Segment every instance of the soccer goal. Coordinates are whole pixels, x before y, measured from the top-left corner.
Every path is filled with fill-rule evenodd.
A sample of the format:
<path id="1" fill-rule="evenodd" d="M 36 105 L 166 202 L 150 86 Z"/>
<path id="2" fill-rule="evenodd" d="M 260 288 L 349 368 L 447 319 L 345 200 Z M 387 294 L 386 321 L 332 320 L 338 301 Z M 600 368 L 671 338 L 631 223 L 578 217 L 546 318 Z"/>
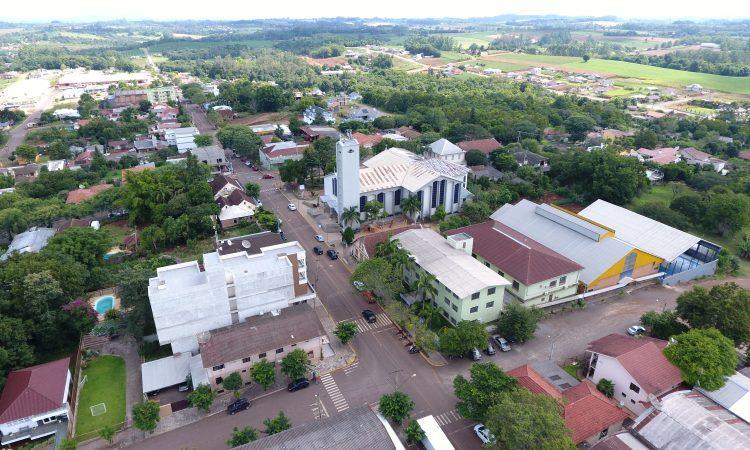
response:
<path id="1" fill-rule="evenodd" d="M 96 417 L 106 413 L 107 411 L 105 403 L 98 403 L 100 404 L 92 405 L 90 408 L 92 416 Z"/>

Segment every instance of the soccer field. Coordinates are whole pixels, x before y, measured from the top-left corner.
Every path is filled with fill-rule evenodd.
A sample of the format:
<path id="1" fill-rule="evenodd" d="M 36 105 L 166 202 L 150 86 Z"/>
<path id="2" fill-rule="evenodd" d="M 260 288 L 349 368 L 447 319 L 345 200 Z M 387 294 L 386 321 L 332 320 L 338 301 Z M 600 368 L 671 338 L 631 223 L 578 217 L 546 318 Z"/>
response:
<path id="1" fill-rule="evenodd" d="M 123 359 L 117 356 L 105 355 L 96 358 L 90 361 L 82 373 L 81 378 L 86 377 L 86 381 L 81 390 L 77 407 L 76 430 L 76 438 L 80 440 L 96 437 L 96 432 L 106 425 L 119 429 L 121 425 L 125 420 L 125 399 L 126 395 L 125 364 Z"/>

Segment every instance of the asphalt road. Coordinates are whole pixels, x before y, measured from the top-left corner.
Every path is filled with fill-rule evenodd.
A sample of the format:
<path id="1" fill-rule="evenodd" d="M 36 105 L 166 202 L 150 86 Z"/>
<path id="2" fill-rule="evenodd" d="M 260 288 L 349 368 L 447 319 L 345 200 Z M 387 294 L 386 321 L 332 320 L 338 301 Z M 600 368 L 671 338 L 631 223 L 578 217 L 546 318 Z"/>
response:
<path id="1" fill-rule="evenodd" d="M 11 154 L 18 146 L 22 144 L 27 134 L 30 130 L 26 128 L 27 123 L 38 122 L 42 112 L 47 109 L 52 105 L 56 91 L 54 89 L 50 89 L 48 95 L 44 97 L 35 105 L 34 109 L 21 124 L 18 125 L 9 131 L 9 139 L 5 146 L 0 149 L 0 160 L 6 161 Z"/>

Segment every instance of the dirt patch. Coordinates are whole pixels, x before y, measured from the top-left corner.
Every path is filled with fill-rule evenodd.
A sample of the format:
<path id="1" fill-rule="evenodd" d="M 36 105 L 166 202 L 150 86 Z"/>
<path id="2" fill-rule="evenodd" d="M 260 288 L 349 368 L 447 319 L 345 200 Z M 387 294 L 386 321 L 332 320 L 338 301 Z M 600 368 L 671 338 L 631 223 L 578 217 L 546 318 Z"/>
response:
<path id="1" fill-rule="evenodd" d="M 251 125 L 267 123 L 282 123 L 288 125 L 289 121 L 288 114 L 275 112 L 269 113 L 262 113 L 234 119 L 228 122 L 232 124 Z"/>
<path id="2" fill-rule="evenodd" d="M 318 59 L 309 57 L 304 57 L 305 61 L 312 65 L 319 66 L 329 66 L 329 67 L 337 65 L 342 65 L 347 64 L 347 60 L 341 57 L 321 58 Z"/>

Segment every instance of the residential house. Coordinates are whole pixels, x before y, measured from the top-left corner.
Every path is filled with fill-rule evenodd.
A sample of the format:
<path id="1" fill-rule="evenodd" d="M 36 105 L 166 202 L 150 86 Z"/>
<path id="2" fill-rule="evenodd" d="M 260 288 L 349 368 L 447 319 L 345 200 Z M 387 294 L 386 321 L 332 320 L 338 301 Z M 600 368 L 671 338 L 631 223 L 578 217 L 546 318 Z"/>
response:
<path id="1" fill-rule="evenodd" d="M 425 156 L 428 158 L 435 158 L 456 164 L 465 165 L 465 151 L 446 139 L 442 138 L 429 145 Z"/>
<path id="2" fill-rule="evenodd" d="M 49 172 L 60 171 L 64 170 L 65 168 L 65 160 L 49 160 L 46 164 L 47 169 Z"/>
<path id="3" fill-rule="evenodd" d="M 132 145 L 130 141 L 126 140 L 109 140 L 107 143 L 107 148 L 111 151 L 125 151 L 131 149 Z"/>
<path id="4" fill-rule="evenodd" d="M 378 135 L 370 135 L 373 136 L 381 136 L 382 139 L 386 139 L 398 142 L 405 142 L 409 140 L 408 138 L 399 134 L 395 133 L 384 133 L 386 134 Z"/>
<path id="5" fill-rule="evenodd" d="M 49 239 L 55 234 L 55 230 L 51 228 L 39 227 L 32 227 L 24 232 L 15 235 L 11 243 L 4 254 L 0 255 L 0 261 L 5 261 L 14 254 L 29 253 L 38 253 L 46 246 Z"/>
<path id="6" fill-rule="evenodd" d="M 653 120 L 660 119 L 666 116 L 666 114 L 661 112 L 649 110 L 649 111 L 645 112 L 643 116 L 646 120 Z"/>
<path id="7" fill-rule="evenodd" d="M 361 262 L 373 257 L 374 257 L 377 244 L 384 242 L 395 235 L 408 230 L 418 228 L 422 228 L 421 224 L 412 224 L 406 226 L 373 233 L 359 235 L 352 244 L 350 253 L 357 261 Z"/>
<path id="8" fill-rule="evenodd" d="M 198 147 L 187 150 L 198 159 L 198 161 L 208 165 L 211 169 L 212 174 L 229 170 L 228 162 L 224 149 L 217 145 L 210 145 L 212 146 Z"/>
<path id="9" fill-rule="evenodd" d="M 325 122 L 330 123 L 335 122 L 335 118 L 331 112 L 324 109 L 318 106 L 313 105 L 304 110 L 302 120 L 307 124 L 311 126 L 317 117 L 322 117 Z"/>
<path id="10" fill-rule="evenodd" d="M 660 396 L 678 387 L 682 382 L 680 370 L 666 359 L 662 352 L 669 342 L 647 337 L 634 337 L 613 333 L 588 344 L 586 352 L 590 354 L 587 376 L 593 383 L 597 383 L 602 379 L 610 380 L 614 385 L 614 398 L 635 414 L 639 415 L 646 409 Z"/>
<path id="11" fill-rule="evenodd" d="M 270 135 L 274 135 L 280 127 L 282 136 L 291 136 L 292 134 L 290 129 L 286 124 L 276 123 L 268 123 L 266 124 L 262 124 L 250 125 L 250 129 L 258 135 L 261 136 Z"/>
<path id="12" fill-rule="evenodd" d="M 718 158 L 716 158 L 709 154 L 696 149 L 692 147 L 688 147 L 679 150 L 680 155 L 687 164 L 699 166 L 699 167 L 710 166 L 717 172 L 724 173 L 724 169 L 726 168 L 727 162 Z"/>
<path id="13" fill-rule="evenodd" d="M 236 189 L 231 191 L 228 195 L 218 197 L 216 201 L 220 209 L 218 216 L 222 229 L 228 229 L 239 225 L 243 222 L 249 221 L 254 216 L 257 206 L 252 198 L 247 195 L 244 190 Z"/>
<path id="14" fill-rule="evenodd" d="M 219 174 L 214 177 L 210 183 L 215 200 L 221 197 L 227 196 L 235 190 L 239 190 L 244 191 L 244 187 L 242 185 L 235 177 L 223 174 Z"/>
<path id="15" fill-rule="evenodd" d="M 147 170 L 151 170 L 156 168 L 155 163 L 151 162 L 152 163 L 143 164 L 136 166 L 124 169 L 121 170 L 121 181 L 125 184 L 127 181 L 127 177 L 129 173 L 139 173 Z"/>
<path id="16" fill-rule="evenodd" d="M 69 397 L 71 384 L 70 357 L 10 372 L 7 377 L 0 399 L 0 443 L 4 447 L 12 444 L 17 445 L 26 440 L 34 440 L 53 435 L 59 432 L 64 436 L 67 431 L 70 414 Z"/>
<path id="17" fill-rule="evenodd" d="M 514 157 L 519 166 L 529 166 L 537 168 L 543 172 L 546 172 L 550 170 L 550 167 L 548 158 L 526 150 L 521 150 L 523 151 L 518 151 L 513 154 Z"/>
<path id="18" fill-rule="evenodd" d="M 619 206 L 600 199 L 578 213 L 579 217 L 602 226 L 613 231 L 617 239 L 641 251 L 654 256 L 662 261 L 660 270 L 667 277 L 662 281 L 666 284 L 673 284 L 679 281 L 687 281 L 698 277 L 709 276 L 715 273 L 721 247 L 715 244 Z"/>
<path id="19" fill-rule="evenodd" d="M 397 234 L 393 238 L 398 240 L 400 246 L 410 254 L 414 263 L 412 268 L 404 268 L 404 281 L 411 284 L 418 278 L 420 273 L 427 273 L 435 277 L 436 296 L 430 301 L 453 326 L 464 320 L 476 320 L 482 323 L 487 323 L 498 319 L 503 309 L 504 291 L 509 282 L 497 273 L 471 257 L 472 237 L 466 234 L 450 235 L 447 240 L 431 229 L 412 229 Z"/>
<path id="20" fill-rule="evenodd" d="M 483 264 L 510 282 L 510 286 L 505 289 L 505 297 L 515 300 L 528 307 L 543 307 L 547 303 L 572 296 L 577 293 L 580 273 L 583 267 L 579 264 L 501 223 L 492 221 L 481 223 L 448 231 L 448 237 L 456 235 L 467 235 L 472 238 L 467 244 L 466 251 Z"/>
<path id="21" fill-rule="evenodd" d="M 69 119 L 76 119 L 80 118 L 80 114 L 77 109 L 67 108 L 61 108 L 53 111 L 52 115 L 56 118 L 60 120 Z"/>
<path id="22" fill-rule="evenodd" d="M 361 148 L 371 148 L 376 145 L 382 141 L 384 137 L 380 134 L 366 134 L 359 132 L 353 132 L 352 136 L 359 144 Z"/>
<path id="23" fill-rule="evenodd" d="M 301 132 L 305 140 L 311 143 L 321 137 L 329 137 L 338 140 L 341 135 L 335 128 L 328 126 L 309 125 L 301 127 Z"/>
<path id="24" fill-rule="evenodd" d="M 107 184 L 103 183 L 86 188 L 82 188 L 71 191 L 69 191 L 67 196 L 66 203 L 69 204 L 77 204 L 94 197 L 99 193 L 108 189 L 115 187 L 111 184 Z"/>
<path id="25" fill-rule="evenodd" d="M 86 166 L 90 165 L 96 152 L 95 150 L 87 150 L 78 154 L 74 159 L 73 164 L 79 166 Z"/>
<path id="26" fill-rule="evenodd" d="M 473 150 L 477 150 L 489 157 L 491 153 L 501 148 L 503 145 L 494 138 L 487 139 L 483 139 L 463 141 L 457 143 L 456 145 L 464 151 L 467 152 Z"/>
<path id="27" fill-rule="evenodd" d="M 164 104 L 157 104 L 152 106 L 151 110 L 154 114 L 157 121 L 162 122 L 172 121 L 176 121 L 179 114 L 179 108 L 174 107 Z"/>
<path id="28" fill-rule="evenodd" d="M 194 141 L 194 136 L 200 134 L 197 128 L 193 127 L 185 127 L 181 128 L 167 129 L 164 131 L 165 139 L 168 145 L 177 147 L 179 153 L 184 153 L 197 147 Z"/>
<path id="29" fill-rule="evenodd" d="M 259 154 L 260 164 L 267 170 L 276 170 L 285 162 L 289 160 L 301 160 L 308 145 L 300 145 L 293 141 L 285 141 L 281 142 L 271 143 L 262 148 Z"/>
<path id="30" fill-rule="evenodd" d="M 263 360 L 278 363 L 290 352 L 299 349 L 306 353 L 311 361 L 323 359 L 323 348 L 328 342 L 324 328 L 311 306 L 305 303 L 284 308 L 274 313 L 269 312 L 251 317 L 240 323 L 209 331 L 199 344 L 199 350 L 202 363 L 211 387 L 221 393 L 223 389 L 222 383 L 225 378 L 235 372 L 240 374 L 244 384 L 251 384 L 251 368 L 254 363 Z"/>
<path id="31" fill-rule="evenodd" d="M 220 241 L 215 252 L 204 254 L 202 267 L 197 260 L 158 268 L 157 276 L 149 280 L 148 294 L 160 345 L 170 344 L 174 353 L 183 352 L 197 352 L 199 348 L 199 338 L 209 331 L 238 324 L 250 317 L 272 312 L 277 313 L 285 308 L 312 300 L 316 295 L 307 282 L 306 254 L 304 248 L 295 241 L 283 241 L 278 233 L 264 232 Z"/>
<path id="32" fill-rule="evenodd" d="M 371 122 L 377 118 L 384 116 L 385 114 L 375 108 L 367 106 L 360 106 L 350 110 L 347 115 L 347 120 L 354 120 L 358 121 Z"/>
<path id="33" fill-rule="evenodd" d="M 409 126 L 403 126 L 396 129 L 396 133 L 401 135 L 405 137 L 409 140 L 413 140 L 418 139 L 421 135 L 421 133 Z"/>
<path id="34" fill-rule="evenodd" d="M 401 200 L 414 195 L 420 198 L 422 207 L 418 215 L 422 217 L 430 217 L 441 204 L 448 214 L 460 211 L 465 200 L 471 195 L 466 189 L 467 176 L 469 171 L 465 166 L 437 158 L 425 158 L 403 149 L 391 148 L 377 154 L 360 165 L 360 150 L 358 142 L 350 137 L 336 142 L 336 171 L 324 177 L 324 195 L 321 199 L 325 205 L 336 213 L 340 222 L 342 213 L 346 208 L 356 207 L 360 212 L 360 218 L 364 219 L 365 206 L 369 201 L 376 200 L 383 204 L 385 214 L 390 215 L 401 214 Z"/>
<path id="35" fill-rule="evenodd" d="M 374 412 L 369 406 L 365 405 L 352 408 L 329 417 L 325 415 L 318 420 L 295 426 L 282 432 L 266 436 L 244 445 L 238 446 L 236 450 L 276 450 L 307 449 L 350 450 L 355 442 L 358 448 L 373 450 L 405 450 L 395 431 L 383 416 Z"/>
<path id="36" fill-rule="evenodd" d="M 679 162 L 680 158 L 679 153 L 679 147 L 669 147 L 665 148 L 658 148 L 654 149 L 640 148 L 636 151 L 638 159 L 645 162 L 652 162 L 659 165 L 664 165 Z"/>
<path id="37" fill-rule="evenodd" d="M 156 136 L 152 136 L 151 138 L 145 139 L 137 139 L 133 142 L 133 146 L 137 153 L 141 153 L 155 151 L 167 147 L 166 141 L 161 141 L 156 138 Z"/>
<path id="38" fill-rule="evenodd" d="M 547 395 L 560 403 L 566 427 L 571 431 L 574 444 L 581 446 L 592 446 L 609 435 L 622 429 L 623 421 L 628 418 L 628 414 L 598 390 L 594 384 L 585 379 L 580 382 L 571 377 L 564 371 L 553 364 L 533 365 L 526 364 L 509 371 L 508 375 L 515 377 L 521 386 L 533 393 Z"/>
<path id="39" fill-rule="evenodd" d="M 582 290 L 596 290 L 620 284 L 626 284 L 633 280 L 657 274 L 663 259 L 636 247 L 616 237 L 614 230 L 592 220 L 558 207 L 547 204 L 537 204 L 523 199 L 514 205 L 506 204 L 492 214 L 491 218 L 562 255 L 582 266 L 579 278 Z"/>
<path id="40" fill-rule="evenodd" d="M 215 105 L 211 109 L 216 112 L 221 116 L 223 120 L 228 121 L 235 119 L 236 115 L 231 107 L 227 105 Z"/>
<path id="41" fill-rule="evenodd" d="M 91 227 L 97 229 L 99 228 L 95 224 L 99 222 L 93 220 L 90 218 L 69 218 L 65 219 L 59 219 L 53 222 L 52 227 L 55 231 L 55 233 L 59 233 L 69 228 L 86 228 Z"/>

